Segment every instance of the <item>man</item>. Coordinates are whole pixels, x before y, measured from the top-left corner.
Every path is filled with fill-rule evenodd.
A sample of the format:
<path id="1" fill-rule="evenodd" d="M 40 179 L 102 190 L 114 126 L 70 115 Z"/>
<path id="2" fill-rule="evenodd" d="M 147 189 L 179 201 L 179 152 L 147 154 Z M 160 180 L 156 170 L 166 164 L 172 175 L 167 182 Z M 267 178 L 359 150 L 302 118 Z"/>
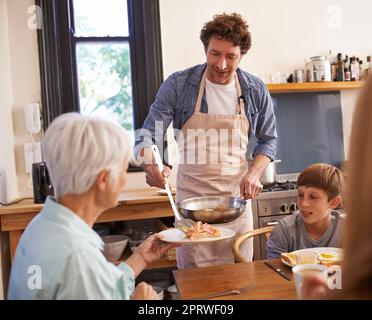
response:
<path id="1" fill-rule="evenodd" d="M 135 148 L 136 159 L 140 161 L 148 158 L 149 148 L 158 132 L 157 128 L 162 127 L 161 137 L 172 121 L 174 128 L 178 130 L 177 140 L 179 149 L 179 163 L 177 175 L 177 202 L 193 197 L 217 195 L 242 196 L 246 199 L 253 199 L 260 193 L 262 186 L 259 180 L 268 163 L 275 159 L 277 142 L 275 117 L 270 96 L 264 84 L 256 77 L 238 68 L 239 63 L 251 46 L 251 36 L 246 23 L 238 13 L 217 15 L 203 26 L 200 37 L 203 43 L 207 60 L 206 64 L 198 65 L 172 75 L 162 84 L 143 127 L 142 135 Z M 231 239 L 213 244 L 196 245 L 177 248 L 177 260 L 179 268 L 184 268 L 234 262 L 231 246 Z M 142 165 L 146 173 L 146 182 L 152 186 L 163 187 L 171 169 L 167 168 L 161 173 L 152 160 L 146 160 Z M 250 201 L 245 212 L 239 219 L 225 225 L 239 233 L 251 230 L 253 226 Z M 248 170 L 246 156 L 248 139 L 254 133 L 259 141 L 254 151 L 254 163 Z M 242 250 L 249 261 L 253 255 L 253 244 L 250 240 Z"/>

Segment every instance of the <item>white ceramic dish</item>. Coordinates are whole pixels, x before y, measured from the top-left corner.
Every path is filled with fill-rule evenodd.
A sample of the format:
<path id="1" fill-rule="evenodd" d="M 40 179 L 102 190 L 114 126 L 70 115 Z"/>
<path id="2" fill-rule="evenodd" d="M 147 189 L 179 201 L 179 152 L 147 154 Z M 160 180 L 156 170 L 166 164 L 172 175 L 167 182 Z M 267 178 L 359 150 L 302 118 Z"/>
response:
<path id="1" fill-rule="evenodd" d="M 329 247 L 317 247 L 313 248 L 310 248 L 298 250 L 297 250 L 290 253 L 295 254 L 302 252 L 310 251 L 315 252 L 318 254 L 318 260 L 321 261 L 331 262 L 334 261 L 338 261 L 342 260 L 343 256 L 343 251 L 341 248 Z M 321 257 L 320 254 L 330 254 L 334 256 L 335 257 L 327 259 Z M 281 257 L 281 261 L 288 266 L 293 267 L 294 265 L 286 261 L 282 258 Z"/>
<path id="2" fill-rule="evenodd" d="M 216 227 L 221 233 L 221 237 L 210 237 L 193 240 L 189 238 L 187 238 L 184 232 L 176 228 L 173 228 L 162 231 L 158 234 L 163 235 L 163 241 L 171 243 L 176 243 L 178 244 L 189 245 L 207 243 L 224 240 L 227 239 L 232 238 L 235 234 L 236 233 L 232 230 L 227 228 L 221 227 Z"/>

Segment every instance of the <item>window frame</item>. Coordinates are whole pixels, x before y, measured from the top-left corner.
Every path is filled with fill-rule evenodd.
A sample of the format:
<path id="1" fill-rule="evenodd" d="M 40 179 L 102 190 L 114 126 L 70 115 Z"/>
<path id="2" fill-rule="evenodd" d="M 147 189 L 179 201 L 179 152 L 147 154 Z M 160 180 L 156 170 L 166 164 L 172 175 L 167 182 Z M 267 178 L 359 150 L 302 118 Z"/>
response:
<path id="1" fill-rule="evenodd" d="M 54 119 L 62 113 L 71 112 L 79 112 L 79 92 L 75 46 L 77 42 L 96 42 L 97 38 L 101 42 L 115 42 L 115 40 L 129 40 L 131 65 L 132 96 L 133 106 L 133 122 L 135 130 L 141 128 L 148 113 L 150 106 L 154 101 L 158 89 L 163 81 L 159 0 L 127 0 L 129 31 L 129 37 L 93 37 L 75 38 L 74 33 L 73 0 L 35 0 L 37 6 L 41 7 L 42 21 L 42 28 L 37 31 L 39 54 L 39 59 L 41 82 L 41 92 L 43 123 L 44 131 Z M 130 167 L 128 171 L 141 171 L 141 168 Z"/>

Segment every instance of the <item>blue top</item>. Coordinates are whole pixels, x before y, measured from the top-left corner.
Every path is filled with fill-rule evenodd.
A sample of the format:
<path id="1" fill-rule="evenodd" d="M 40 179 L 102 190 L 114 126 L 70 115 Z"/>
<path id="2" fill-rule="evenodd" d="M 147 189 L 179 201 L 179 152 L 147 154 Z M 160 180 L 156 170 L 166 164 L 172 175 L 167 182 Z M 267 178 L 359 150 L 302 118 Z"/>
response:
<path id="1" fill-rule="evenodd" d="M 177 129 L 180 130 L 189 118 L 193 115 L 201 79 L 207 64 L 201 64 L 173 74 L 164 81 L 157 94 L 155 101 L 151 106 L 149 113 L 143 125 L 143 130 L 136 134 L 135 156 L 137 157 L 138 153 L 142 148 L 149 147 L 154 143 L 154 139 L 162 141 L 164 133 L 172 121 L 177 139 Z M 237 72 L 242 91 L 242 95 L 244 99 L 245 111 L 250 124 L 248 135 L 255 135 L 258 143 L 254 151 L 253 156 L 260 154 L 268 156 L 271 160 L 275 160 L 277 145 L 277 139 L 276 122 L 271 97 L 263 82 L 258 78 L 238 68 Z M 206 100 L 206 95 L 204 90 L 200 111 L 203 113 L 208 113 L 208 108 Z M 155 137 L 155 125 L 159 131 L 156 132 L 159 136 Z"/>
<path id="2" fill-rule="evenodd" d="M 123 262 L 117 267 L 108 262 L 102 253 L 104 243 L 95 231 L 77 215 L 51 198 L 48 198 L 43 209 L 31 222 L 23 233 L 15 253 L 9 284 L 8 299 L 129 299 L 130 295 L 134 289 L 135 283 L 133 270 Z"/>

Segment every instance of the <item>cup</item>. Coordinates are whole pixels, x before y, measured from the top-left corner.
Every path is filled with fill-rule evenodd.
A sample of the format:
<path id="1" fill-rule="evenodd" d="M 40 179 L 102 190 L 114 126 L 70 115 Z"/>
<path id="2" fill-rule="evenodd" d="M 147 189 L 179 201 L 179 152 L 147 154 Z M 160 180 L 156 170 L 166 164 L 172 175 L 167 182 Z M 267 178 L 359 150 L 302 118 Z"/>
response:
<path id="1" fill-rule="evenodd" d="M 325 281 L 327 284 L 328 278 L 327 267 L 323 265 L 315 264 L 300 264 L 302 265 L 297 265 L 292 268 L 296 290 L 297 297 L 300 301 L 301 300 L 303 299 L 302 294 L 302 287 L 304 278 L 308 276 L 315 276 L 319 277 Z"/>
<path id="2" fill-rule="evenodd" d="M 317 264 L 318 260 L 318 255 L 316 252 L 312 251 L 305 251 L 297 253 L 296 254 L 296 263 L 297 265 L 306 264 Z"/>

